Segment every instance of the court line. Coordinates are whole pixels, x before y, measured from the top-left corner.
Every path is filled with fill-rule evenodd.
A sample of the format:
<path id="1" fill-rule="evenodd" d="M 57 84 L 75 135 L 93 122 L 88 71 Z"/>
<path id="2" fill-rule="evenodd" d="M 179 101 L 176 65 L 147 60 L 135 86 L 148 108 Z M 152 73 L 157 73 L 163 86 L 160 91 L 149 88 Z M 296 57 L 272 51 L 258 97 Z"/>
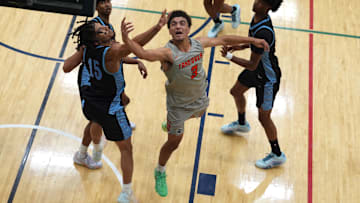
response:
<path id="1" fill-rule="evenodd" d="M 198 29 L 188 36 L 191 37 L 192 37 L 202 30 L 210 21 L 212 19 L 209 17 Z"/>
<path id="2" fill-rule="evenodd" d="M 228 61 L 220 61 L 216 60 L 215 63 L 227 65 L 230 65 L 230 62 Z"/>
<path id="3" fill-rule="evenodd" d="M 318 31 L 311 29 L 307 29 L 295 28 L 280 26 L 274 26 L 274 28 L 280 29 L 293 31 L 310 33 L 317 34 L 335 36 L 349 38 L 351 38 L 360 39 L 360 36 L 356 35 L 345 34 L 339 33 L 335 33 L 322 31 Z M 132 8 L 116 6 L 113 6 L 113 8 L 117 9 L 134 11 L 141 12 L 159 14 L 161 14 L 161 12 L 157 11 L 141 9 Z M 205 17 L 195 16 L 191 16 L 192 18 L 199 19 L 206 19 Z M 242 22 L 239 24 L 250 25 L 250 23 L 248 22 Z M 229 20 L 224 20 L 224 22 L 231 23 L 231 21 Z"/>
<path id="4" fill-rule="evenodd" d="M 209 113 L 208 112 L 208 116 L 220 117 L 224 117 L 224 115 L 223 114 Z"/>
<path id="5" fill-rule="evenodd" d="M 35 54 L 21 50 L 6 44 L 2 42 L 0 42 L 0 46 L 2 46 L 9 49 L 14 51 L 17 52 L 21 53 L 25 55 L 31 56 L 37 58 L 48 60 L 60 62 L 64 62 L 64 59 L 53 58 L 51 57 L 47 57 L 36 54 Z"/>
<path id="6" fill-rule="evenodd" d="M 46 131 L 55 133 L 71 139 L 81 143 L 82 139 L 78 137 L 60 130 L 42 126 L 35 125 L 19 124 L 0 124 L 0 129 L 3 128 L 27 128 L 40 130 L 44 130 Z M 116 176 L 122 188 L 123 182 L 122 176 L 121 174 L 117 169 L 116 167 L 108 157 L 104 154 L 103 153 L 103 158 L 104 160 L 109 166 L 112 170 Z M 93 148 L 92 144 L 88 147 L 92 150 Z"/>
<path id="7" fill-rule="evenodd" d="M 162 12 L 160 11 L 149 10 L 143 9 L 132 8 L 126 7 L 116 6 L 111 7 L 113 8 L 123 10 L 127 10 L 141 12 L 147 13 L 158 14 L 162 14 Z M 193 16 L 190 15 L 190 17 L 196 19 L 200 19 L 204 20 L 208 18 L 205 17 Z"/>
<path id="8" fill-rule="evenodd" d="M 12 203 L 13 200 L 19 184 L 26 163 L 32 146 L 34 140 L 36 135 L 37 129 L 33 129 L 27 145 L 26 148 L 25 153 L 22 160 L 14 183 L 8 201 L 8 203 Z M 35 125 L 39 125 L 41 119 L 45 108 L 52 88 L 59 68 L 60 63 L 56 63 L 55 67 L 53 72 L 47 89 L 38 114 L 36 120 Z M 66 35 L 65 39 L 62 46 L 59 56 L 60 58 L 63 57 L 69 38 L 69 35 Z M 73 16 L 73 17 L 71 22 L 67 33 L 70 33 L 73 27 L 75 22 L 76 16 Z"/>
<path id="9" fill-rule="evenodd" d="M 204 127 L 205 123 L 206 114 L 205 112 L 201 119 L 199 131 L 198 140 L 196 150 L 194 165 L 193 172 L 191 187 L 190 192 L 189 203 L 193 203 L 194 201 L 194 197 L 196 184 L 197 180 L 198 170 L 200 156 L 202 141 Z M 214 59 L 215 47 L 212 47 L 209 61 L 209 65 L 207 77 L 208 82 L 208 86 L 206 90 L 208 96 L 210 88 L 210 86 L 212 71 L 213 63 Z"/>
<path id="10" fill-rule="evenodd" d="M 350 38 L 360 39 L 360 36 L 337 33 L 326 32 L 313 30 L 314 29 L 308 29 L 294 28 L 279 26 L 274 26 L 274 28 L 293 31 L 304 32 L 309 33 L 326 35 Z M 20 53 L 42 59 L 61 62 L 64 62 L 64 59 L 55 58 L 43 56 L 24 51 L 11 46 L 3 43 L 4 42 L 0 42 L 0 45 L 7 48 Z M 113 6 L 113 8 L 117 9 L 134 11 L 139 12 L 151 13 L 156 14 L 160 14 L 163 12 L 141 9 L 131 8 L 125 7 Z M 209 20 L 210 18 L 201 17 L 197 16 L 190 16 L 192 17 L 190 18 L 206 20 L 205 19 Z M 242 22 L 239 24 L 250 25 L 250 23 L 248 22 Z M 224 20 L 224 22 L 230 23 L 232 22 L 228 20 Z M 203 26 L 205 27 L 208 23 L 207 21 Z M 226 17 L 228 16 L 224 16 L 222 17 Z"/>
<path id="11" fill-rule="evenodd" d="M 308 118 L 309 116 L 308 123 L 308 203 L 312 203 L 312 199 L 313 175 L 312 169 L 313 159 L 313 35 L 311 32 L 309 35 L 309 95 Z M 314 16 L 314 9 L 313 0 L 310 0 L 310 17 L 309 28 L 313 30 Z"/>
<path id="12" fill-rule="evenodd" d="M 61 59 L 63 57 L 57 58 L 47 57 L 36 54 L 35 54 L 21 50 L 6 44 L 2 42 L 0 42 L 0 46 L 2 46 L 9 49 L 14 51 L 17 52 L 30 56 L 37 58 L 53 61 L 64 62 L 64 59 Z M 188 36 L 192 37 L 202 30 L 206 25 L 210 22 L 211 18 L 208 18 L 200 27 L 191 34 Z M 161 12 L 153 12 L 156 13 L 160 13 L 161 15 Z M 138 57 L 132 57 L 136 59 Z M 71 33 L 71 32 L 72 31 L 68 32 Z M 205 17 L 204 19 L 206 19 Z"/>

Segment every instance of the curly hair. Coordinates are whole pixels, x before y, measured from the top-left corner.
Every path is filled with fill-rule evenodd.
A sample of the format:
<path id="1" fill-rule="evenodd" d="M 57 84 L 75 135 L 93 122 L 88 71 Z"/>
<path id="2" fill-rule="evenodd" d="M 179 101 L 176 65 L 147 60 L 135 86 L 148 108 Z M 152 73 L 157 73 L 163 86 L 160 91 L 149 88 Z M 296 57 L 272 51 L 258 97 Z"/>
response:
<path id="1" fill-rule="evenodd" d="M 265 2 L 271 6 L 271 10 L 274 12 L 276 12 L 280 6 L 283 1 L 284 0 L 264 0 Z"/>
<path id="2" fill-rule="evenodd" d="M 176 10 L 172 12 L 171 11 L 171 15 L 168 20 L 167 25 L 169 29 L 170 27 L 170 23 L 173 18 L 178 17 L 184 17 L 186 19 L 189 26 L 190 28 L 192 24 L 190 16 L 184 11 L 180 10 Z"/>
<path id="3" fill-rule="evenodd" d="M 73 37 L 71 38 L 77 37 L 76 41 L 74 43 L 78 44 L 76 49 L 78 50 L 81 48 L 80 47 L 84 46 L 91 49 L 95 48 L 95 43 L 97 42 L 95 28 L 95 22 L 91 21 L 81 21 L 77 23 L 85 22 L 84 23 L 76 28 L 75 28 L 74 32 L 73 32 L 69 34 Z"/>

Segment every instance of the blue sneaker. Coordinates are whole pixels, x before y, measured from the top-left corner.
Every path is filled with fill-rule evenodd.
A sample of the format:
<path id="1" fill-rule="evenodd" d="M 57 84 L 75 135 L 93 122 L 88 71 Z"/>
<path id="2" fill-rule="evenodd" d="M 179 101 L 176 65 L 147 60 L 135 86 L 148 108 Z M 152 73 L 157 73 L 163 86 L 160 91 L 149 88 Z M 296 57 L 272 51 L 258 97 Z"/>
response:
<path id="1" fill-rule="evenodd" d="M 239 5 L 237 4 L 236 3 L 233 7 L 237 8 L 236 9 L 234 13 L 232 13 L 232 26 L 233 28 L 237 28 L 239 25 L 241 21 L 240 19 L 240 15 L 241 9 Z"/>
<path id="2" fill-rule="evenodd" d="M 209 38 L 213 38 L 217 36 L 219 32 L 223 30 L 224 28 L 224 21 L 220 22 L 222 23 L 215 23 L 215 24 L 211 29 L 210 31 L 209 29 L 208 36 Z"/>
<path id="3" fill-rule="evenodd" d="M 235 121 L 234 121 L 228 124 L 224 125 L 221 127 L 221 131 L 225 134 L 233 134 L 235 132 L 249 132 L 251 128 L 250 127 L 249 123 L 246 120 L 244 125 L 240 125 L 238 121 L 239 120 Z"/>
<path id="4" fill-rule="evenodd" d="M 278 156 L 272 152 L 269 154 L 264 158 L 260 160 L 256 161 L 256 167 L 264 169 L 268 169 L 276 167 L 281 165 L 286 162 L 286 157 L 284 153 L 282 152 L 280 156 Z"/>

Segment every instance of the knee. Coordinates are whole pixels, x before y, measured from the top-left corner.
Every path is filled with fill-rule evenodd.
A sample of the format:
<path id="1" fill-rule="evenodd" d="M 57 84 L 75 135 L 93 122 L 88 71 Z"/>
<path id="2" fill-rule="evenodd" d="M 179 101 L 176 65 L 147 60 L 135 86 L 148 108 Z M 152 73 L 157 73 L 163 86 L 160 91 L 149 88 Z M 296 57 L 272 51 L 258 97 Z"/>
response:
<path id="1" fill-rule="evenodd" d="M 263 125 L 270 121 L 271 119 L 269 114 L 263 113 L 259 113 L 258 118 L 258 119 L 262 125 Z"/>
<path id="2" fill-rule="evenodd" d="M 130 98 L 124 93 L 123 92 L 122 96 L 121 100 L 122 99 L 123 106 L 125 106 L 129 104 L 130 102 Z"/>
<path id="3" fill-rule="evenodd" d="M 121 143 L 119 146 L 121 154 L 122 153 L 131 153 L 132 155 L 132 150 L 133 150 L 131 142 L 129 143 Z"/>
<path id="4" fill-rule="evenodd" d="M 231 88 L 230 93 L 233 97 L 240 97 L 242 94 L 240 91 L 235 88 Z"/>
<path id="5" fill-rule="evenodd" d="M 180 145 L 180 141 L 170 141 L 172 142 L 168 142 L 168 146 L 171 151 L 175 151 L 179 146 Z"/>

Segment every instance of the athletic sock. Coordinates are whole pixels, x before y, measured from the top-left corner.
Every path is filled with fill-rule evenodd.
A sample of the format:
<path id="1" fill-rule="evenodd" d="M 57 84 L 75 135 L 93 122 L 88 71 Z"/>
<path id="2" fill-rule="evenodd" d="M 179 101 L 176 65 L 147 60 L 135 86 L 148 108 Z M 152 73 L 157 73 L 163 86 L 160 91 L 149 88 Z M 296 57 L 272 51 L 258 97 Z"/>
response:
<path id="1" fill-rule="evenodd" d="M 277 138 L 276 140 L 270 141 L 269 141 L 271 146 L 272 152 L 278 156 L 282 155 L 281 154 L 280 148 L 278 142 Z"/>

